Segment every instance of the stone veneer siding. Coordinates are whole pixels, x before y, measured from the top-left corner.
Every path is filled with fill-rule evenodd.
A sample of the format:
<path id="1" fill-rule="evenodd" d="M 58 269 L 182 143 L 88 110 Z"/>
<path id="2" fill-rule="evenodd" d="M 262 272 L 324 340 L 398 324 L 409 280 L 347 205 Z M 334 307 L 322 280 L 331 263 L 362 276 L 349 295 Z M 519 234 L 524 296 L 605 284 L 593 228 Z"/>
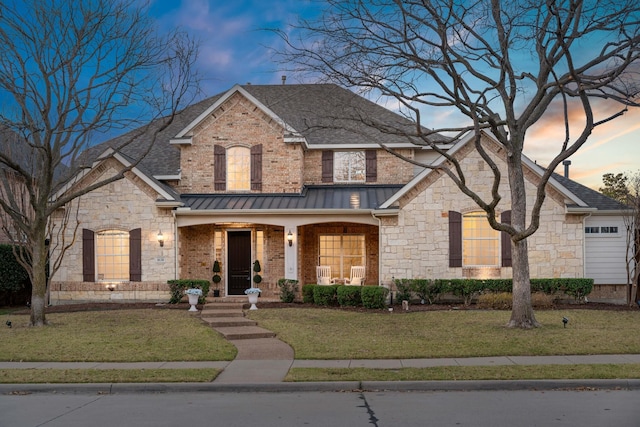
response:
<path id="1" fill-rule="evenodd" d="M 169 293 L 166 281 L 175 277 L 174 246 L 175 244 L 173 218 L 170 210 L 157 208 L 154 201 L 158 196 L 150 187 L 130 173 L 125 178 L 95 190 L 71 203 L 68 208 L 74 213 L 77 202 L 79 204 L 78 217 L 79 225 L 72 221 L 66 231 L 65 242 L 72 242 L 74 227 L 78 225 L 77 235 L 74 244 L 66 251 L 61 267 L 51 279 L 51 304 L 60 304 L 93 300 L 106 300 L 129 301 L 133 300 L 168 301 Z M 106 282 L 83 282 L 82 267 L 82 241 L 81 234 L 83 227 L 98 232 L 107 229 L 131 230 L 137 228 L 142 228 L 142 282 L 116 282 L 114 291 L 108 291 Z M 110 160 L 87 177 L 80 185 L 85 185 L 116 173 L 119 167 L 114 160 Z M 159 229 L 164 235 L 164 247 L 159 246 L 157 236 Z M 52 259 L 58 254 L 53 250 Z"/>
<path id="2" fill-rule="evenodd" d="M 467 268 L 449 268 L 448 211 L 452 210 L 464 213 L 480 210 L 471 199 L 464 195 L 446 175 L 436 172 L 420 183 L 400 201 L 401 209 L 398 216 L 382 218 L 381 237 L 381 283 L 390 285 L 393 278 L 432 278 L 493 277 L 510 278 L 512 274 L 511 267 Z M 557 277 L 583 277 L 583 249 L 582 216 L 565 214 L 564 199 L 557 193 L 550 190 L 541 212 L 540 229 L 528 239 L 531 278 Z M 489 168 L 476 151 L 465 147 L 457 154 L 472 188 L 483 196 L 489 193 L 493 175 Z M 510 209 L 510 197 L 506 175 L 504 173 L 499 191 L 503 198 L 497 208 L 497 214 Z M 527 206 L 533 206 L 535 191 L 533 174 L 527 173 Z M 492 156 L 500 166 L 505 164 L 501 159 L 502 153 L 492 152 Z"/>

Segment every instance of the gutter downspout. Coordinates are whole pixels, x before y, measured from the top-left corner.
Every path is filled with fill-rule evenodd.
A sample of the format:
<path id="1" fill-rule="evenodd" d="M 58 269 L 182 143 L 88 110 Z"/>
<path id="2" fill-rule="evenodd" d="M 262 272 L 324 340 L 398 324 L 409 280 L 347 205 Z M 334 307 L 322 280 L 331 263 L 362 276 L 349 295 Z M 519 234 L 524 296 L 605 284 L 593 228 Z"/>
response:
<path id="1" fill-rule="evenodd" d="M 174 224 L 174 279 L 172 280 L 177 280 L 178 278 L 178 273 L 177 275 L 178 267 L 178 230 L 176 214 L 176 210 L 174 209 L 173 208 L 172 213 Z"/>
<path id="2" fill-rule="evenodd" d="M 586 269 L 587 262 L 586 257 L 586 235 L 585 231 L 586 227 L 586 219 L 588 219 L 592 214 L 593 213 L 589 213 L 584 216 L 583 217 L 582 225 L 583 243 L 583 278 L 587 278 Z"/>

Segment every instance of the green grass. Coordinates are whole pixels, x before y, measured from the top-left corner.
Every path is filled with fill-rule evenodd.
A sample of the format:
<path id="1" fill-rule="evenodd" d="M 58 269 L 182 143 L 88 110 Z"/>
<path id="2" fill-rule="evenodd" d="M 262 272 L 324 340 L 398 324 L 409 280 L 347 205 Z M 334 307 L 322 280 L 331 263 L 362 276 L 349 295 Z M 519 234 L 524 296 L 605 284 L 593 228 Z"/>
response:
<path id="1" fill-rule="evenodd" d="M 103 370 L 93 369 L 0 369 L 0 382 L 9 384 L 20 383 L 123 383 L 134 382 L 138 383 L 153 382 L 211 382 L 219 374 L 221 370 L 210 368 L 202 369 L 148 369 L 144 370 L 130 369 L 107 369 Z"/>
<path id="2" fill-rule="evenodd" d="M 237 351 L 235 347 L 202 321 L 185 310 L 140 309 L 136 310 L 93 311 L 66 313 L 53 313 L 46 315 L 50 325 L 43 328 L 28 328 L 29 315 L 0 314 L 0 361 L 104 362 L 181 361 L 206 361 L 233 360 Z M 12 321 L 12 329 L 5 326 L 6 320 Z"/>
<path id="3" fill-rule="evenodd" d="M 387 312 L 367 313 L 326 309 L 287 308 L 283 309 L 263 309 L 249 312 L 249 317 L 258 321 L 260 326 L 276 332 L 279 338 L 294 347 L 296 359 L 374 359 L 464 357 L 515 355 L 619 354 L 640 353 L 640 341 L 629 326 L 637 324 L 639 313 L 632 311 L 562 310 L 536 311 L 536 318 L 544 327 L 529 330 L 511 329 L 504 327 L 510 318 L 510 311 L 459 310 L 406 313 L 391 313 Z M 563 316 L 570 318 L 569 323 L 565 329 L 561 320 Z"/>
<path id="4" fill-rule="evenodd" d="M 488 366 L 466 367 L 458 366 L 423 368 L 384 369 L 350 368 L 292 368 L 284 380 L 291 382 L 318 381 L 439 381 L 486 380 L 579 379 L 614 379 L 618 378 L 631 379 L 640 379 L 640 364 L 622 364 L 618 365 L 606 364 L 593 365 L 549 365 L 527 366 Z"/>

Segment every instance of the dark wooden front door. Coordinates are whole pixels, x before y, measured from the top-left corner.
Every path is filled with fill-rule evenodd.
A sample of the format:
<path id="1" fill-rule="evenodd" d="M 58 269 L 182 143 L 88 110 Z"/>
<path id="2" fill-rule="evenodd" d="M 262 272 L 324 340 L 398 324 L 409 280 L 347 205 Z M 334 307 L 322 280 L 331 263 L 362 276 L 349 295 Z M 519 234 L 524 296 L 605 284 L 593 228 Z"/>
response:
<path id="1" fill-rule="evenodd" d="M 251 287 L 251 231 L 234 231 L 228 233 L 228 264 L 229 268 L 228 287 L 228 295 L 244 295 L 244 290 Z"/>

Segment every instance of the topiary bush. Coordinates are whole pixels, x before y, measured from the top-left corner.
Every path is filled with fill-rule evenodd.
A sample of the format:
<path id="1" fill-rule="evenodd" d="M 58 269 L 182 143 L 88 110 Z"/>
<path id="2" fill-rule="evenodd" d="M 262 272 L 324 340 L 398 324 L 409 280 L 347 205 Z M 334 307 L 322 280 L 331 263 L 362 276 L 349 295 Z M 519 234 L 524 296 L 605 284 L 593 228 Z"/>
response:
<path id="1" fill-rule="evenodd" d="M 294 302 L 297 291 L 298 285 L 298 281 L 291 279 L 279 279 L 277 284 L 281 291 L 280 296 L 280 300 L 285 303 L 290 303 Z"/>
<path id="2" fill-rule="evenodd" d="M 337 289 L 337 301 L 340 306 L 359 306 L 362 304 L 361 293 L 362 286 L 339 286 Z"/>
<path id="3" fill-rule="evenodd" d="M 169 285 L 171 295 L 169 303 L 172 304 L 176 304 L 180 302 L 184 296 L 184 292 L 186 289 L 195 288 L 202 290 L 203 295 L 199 298 L 198 303 L 203 305 L 206 301 L 206 296 L 209 292 L 210 284 L 208 280 L 194 279 L 182 279 L 178 280 L 170 280 L 167 282 Z"/>
<path id="4" fill-rule="evenodd" d="M 315 286 L 313 290 L 314 294 L 314 302 L 316 305 L 327 306 L 337 305 L 337 288 L 342 285 L 331 285 L 327 286 Z"/>
<path id="5" fill-rule="evenodd" d="M 377 309 L 386 308 L 386 301 L 389 290 L 387 288 L 380 286 L 361 286 L 361 295 L 362 303 L 365 308 Z"/>

